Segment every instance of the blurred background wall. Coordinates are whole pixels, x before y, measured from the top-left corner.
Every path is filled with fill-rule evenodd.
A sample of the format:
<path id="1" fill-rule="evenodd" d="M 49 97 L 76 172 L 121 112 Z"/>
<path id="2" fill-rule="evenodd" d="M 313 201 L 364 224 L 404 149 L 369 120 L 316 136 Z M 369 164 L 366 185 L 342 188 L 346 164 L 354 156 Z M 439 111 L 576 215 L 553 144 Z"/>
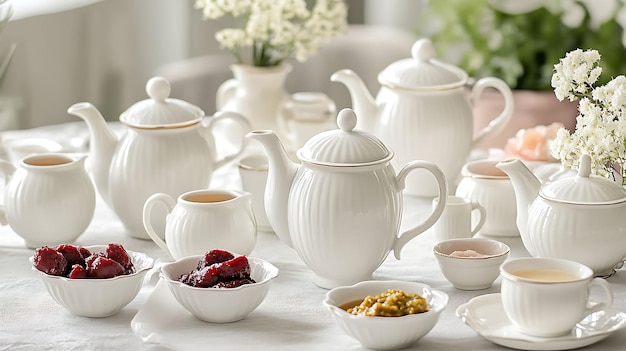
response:
<path id="1" fill-rule="evenodd" d="M 0 117 L 0 129 L 25 128 L 78 120 L 65 112 L 72 103 L 83 101 L 93 102 L 108 120 L 117 120 L 120 114 L 133 103 L 146 98 L 144 83 L 165 65 L 200 56 L 222 53 L 213 37 L 214 31 L 223 25 L 218 21 L 203 21 L 199 10 L 194 9 L 192 0 L 12 0 L 14 9 L 12 20 L 0 32 L 0 50 L 4 50 L 12 43 L 16 43 L 16 51 L 1 91 L 3 97 L 10 100 L 17 113 L 10 117 Z M 350 24 L 371 24 L 413 32 L 423 0 L 347 0 Z M 207 99 L 214 98 L 207 93 Z"/>

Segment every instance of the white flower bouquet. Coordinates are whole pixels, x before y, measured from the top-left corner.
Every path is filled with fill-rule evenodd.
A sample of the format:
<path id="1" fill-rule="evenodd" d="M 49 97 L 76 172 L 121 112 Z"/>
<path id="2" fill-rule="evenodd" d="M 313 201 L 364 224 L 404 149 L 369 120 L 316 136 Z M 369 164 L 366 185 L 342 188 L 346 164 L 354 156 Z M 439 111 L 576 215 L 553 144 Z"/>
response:
<path id="1" fill-rule="evenodd" d="M 344 31 L 347 25 L 347 7 L 342 0 L 317 0 L 312 8 L 308 10 L 306 0 L 195 0 L 195 8 L 203 10 L 203 19 L 215 19 L 230 16 L 237 25 L 233 28 L 222 29 L 215 34 L 216 40 L 220 43 L 221 47 L 230 51 L 235 57 L 238 63 L 247 63 L 257 66 L 277 66 L 285 59 L 294 58 L 301 62 L 305 60 L 317 51 L 321 42 L 331 38 Z M 245 48 L 251 48 L 251 61 L 247 62 L 242 55 Z"/>
<path id="2" fill-rule="evenodd" d="M 550 82 L 554 89 L 556 97 L 561 100 L 579 101 L 576 130 L 572 133 L 563 128 L 559 130 L 551 146 L 551 150 L 554 157 L 560 160 L 565 169 L 578 168 L 578 161 L 582 153 L 590 155 L 593 161 L 592 166 L 594 173 L 612 178 L 622 184 L 624 164 L 626 160 L 626 77 L 622 75 L 617 76 L 604 85 L 597 86 L 596 84 L 602 72 L 600 65 L 601 56 L 598 51 L 578 49 L 567 53 L 554 67 L 555 71 Z"/>

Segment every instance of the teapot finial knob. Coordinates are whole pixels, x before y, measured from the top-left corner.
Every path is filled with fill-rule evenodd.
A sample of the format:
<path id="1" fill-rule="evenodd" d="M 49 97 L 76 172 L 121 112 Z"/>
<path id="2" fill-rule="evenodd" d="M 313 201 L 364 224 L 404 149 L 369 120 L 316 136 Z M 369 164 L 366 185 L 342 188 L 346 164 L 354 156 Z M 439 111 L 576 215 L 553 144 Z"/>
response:
<path id="1" fill-rule="evenodd" d="M 355 113 L 352 109 L 348 108 L 344 108 L 338 113 L 337 120 L 337 124 L 341 130 L 347 132 L 352 131 L 355 127 L 357 123 L 357 117 Z"/>
<path id="2" fill-rule="evenodd" d="M 420 61 L 428 61 L 436 57 L 436 52 L 431 40 L 426 38 L 422 38 L 415 42 L 416 43 L 412 46 L 411 53 L 413 58 Z"/>
<path id="3" fill-rule="evenodd" d="M 587 154 L 582 154 L 580 158 L 579 163 L 578 176 L 588 178 L 591 172 L 591 157 Z"/>
<path id="4" fill-rule="evenodd" d="M 169 97 L 171 90 L 170 84 L 165 78 L 156 76 L 152 78 L 147 82 L 146 87 L 146 91 L 149 97 L 156 101 L 163 102 Z"/>

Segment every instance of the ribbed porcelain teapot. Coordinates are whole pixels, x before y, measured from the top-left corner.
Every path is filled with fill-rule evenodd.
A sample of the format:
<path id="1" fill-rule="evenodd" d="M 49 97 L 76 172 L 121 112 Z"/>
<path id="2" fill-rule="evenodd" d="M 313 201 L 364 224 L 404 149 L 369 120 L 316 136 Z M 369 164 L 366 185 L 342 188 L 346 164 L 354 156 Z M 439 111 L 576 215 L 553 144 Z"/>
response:
<path id="1" fill-rule="evenodd" d="M 366 132 L 356 130 L 357 118 L 352 109 L 343 109 L 337 116 L 338 129 L 329 130 L 313 136 L 296 153 L 300 163 L 295 163 L 290 160 L 281 142 L 273 131 L 265 130 L 254 131 L 248 134 L 249 138 L 259 141 L 265 148 L 269 161 L 269 169 L 265 197 L 266 212 L 271 226 L 282 241 L 294 248 L 305 263 L 314 272 L 314 283 L 323 288 L 331 288 L 369 279 L 392 249 L 396 258 L 400 258 L 401 249 L 407 242 L 433 225 L 442 213 L 447 197 L 447 184 L 444 174 L 434 163 L 420 160 L 409 162 L 396 174 L 390 162 L 394 155 L 378 138 Z M 422 223 L 399 234 L 403 203 L 402 192 L 407 174 L 416 169 L 425 169 L 433 175 L 438 186 L 439 203 Z"/>
<path id="2" fill-rule="evenodd" d="M 384 69 L 378 76 L 378 81 L 381 86 L 375 100 L 372 96 L 361 79 L 352 70 L 346 69 L 338 71 L 331 76 L 331 80 L 343 83 L 348 89 L 352 98 L 354 108 L 359 117 L 358 128 L 372 133 L 397 153 L 392 163 L 396 167 L 416 159 L 434 162 L 442 169 L 448 180 L 456 180 L 473 146 L 489 136 L 499 132 L 510 121 L 513 111 L 513 97 L 510 89 L 502 79 L 491 77 L 482 78 L 470 87 L 468 74 L 458 67 L 437 60 L 435 49 L 431 41 L 427 39 L 420 39 L 413 46 L 411 51 L 412 57 L 394 62 Z M 473 136 L 473 106 L 486 88 L 494 88 L 502 94 L 505 104 L 504 109 L 483 129 L 477 135 Z M 417 196 L 434 196 L 437 192 L 437 186 L 431 178 L 423 174 L 411 174 L 406 182 L 406 193 Z"/>
<path id="3" fill-rule="evenodd" d="M 499 162 L 497 166 L 509 175 L 514 187 L 517 204 L 517 224 L 524 245 L 532 256 L 561 258 L 576 261 L 590 267 L 597 276 L 608 276 L 621 266 L 626 255 L 626 191 L 624 187 L 609 179 L 591 174 L 591 160 L 589 155 L 582 155 L 579 164 L 578 173 L 561 177 L 542 186 L 540 182 L 524 163 L 517 159 Z"/>
<path id="4" fill-rule="evenodd" d="M 244 134 L 251 130 L 248 120 L 240 114 L 233 112 L 222 112 L 208 118 L 201 109 L 182 100 L 171 98 L 169 81 L 161 77 L 154 77 L 147 82 L 146 89 L 149 98 L 133 104 L 119 118 L 125 129 L 119 138 L 108 125 L 98 110 L 91 103 L 83 102 L 69 106 L 68 113 L 84 119 L 90 129 L 90 163 L 96 187 L 103 199 L 118 216 L 131 236 L 143 239 L 150 239 L 144 228 L 142 215 L 144 203 L 153 193 L 164 193 L 175 198 L 185 192 L 208 187 L 213 171 L 239 155 L 245 146 Z M 218 158 L 214 139 L 215 127 L 220 122 L 229 120 L 241 127 L 241 143 L 229 154 Z M 155 223 L 163 222 L 158 213 L 155 216 Z"/>

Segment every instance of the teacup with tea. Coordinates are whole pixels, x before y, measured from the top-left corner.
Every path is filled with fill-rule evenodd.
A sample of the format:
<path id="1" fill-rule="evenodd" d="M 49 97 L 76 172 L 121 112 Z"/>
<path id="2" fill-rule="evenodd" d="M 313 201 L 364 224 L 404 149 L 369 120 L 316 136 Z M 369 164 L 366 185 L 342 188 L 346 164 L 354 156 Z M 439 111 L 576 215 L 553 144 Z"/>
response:
<path id="1" fill-rule="evenodd" d="M 603 278 L 594 278 L 592 269 L 584 265 L 570 260 L 551 258 L 526 257 L 509 260 L 501 265 L 500 270 L 502 279 L 501 294 L 504 311 L 513 324 L 523 333 L 540 337 L 554 337 L 566 334 L 581 320 L 590 313 L 608 308 L 612 304 L 613 294 L 609 284 Z"/>

